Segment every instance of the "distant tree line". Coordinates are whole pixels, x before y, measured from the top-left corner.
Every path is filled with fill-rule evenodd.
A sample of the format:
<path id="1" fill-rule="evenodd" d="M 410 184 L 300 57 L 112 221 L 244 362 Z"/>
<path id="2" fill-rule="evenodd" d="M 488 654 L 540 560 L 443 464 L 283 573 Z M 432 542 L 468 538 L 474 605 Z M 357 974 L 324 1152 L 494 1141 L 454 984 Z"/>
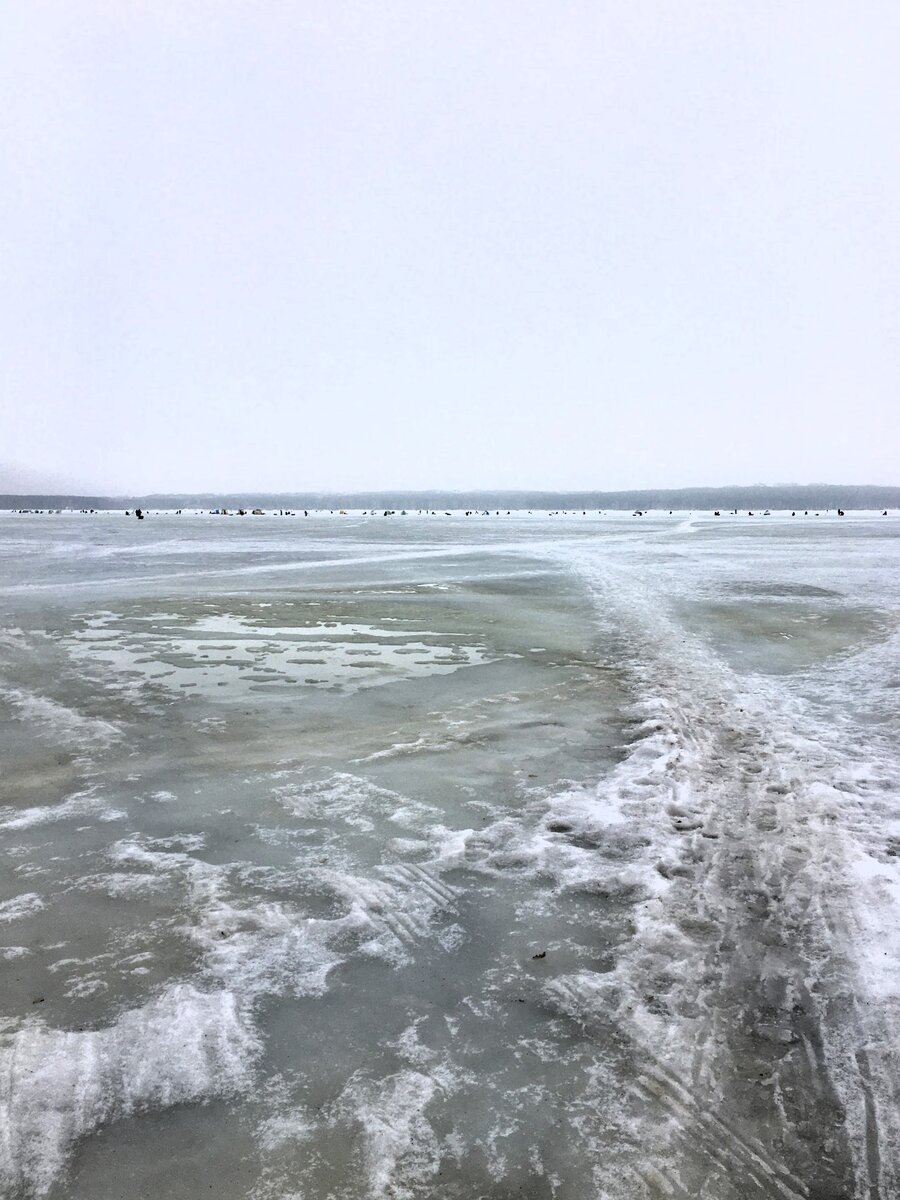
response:
<path id="1" fill-rule="evenodd" d="M 420 509 L 619 510 L 812 509 L 900 509 L 900 486 L 812 484 L 769 486 L 762 485 L 616 491 L 417 491 L 238 493 L 158 494 L 124 497 L 0 494 L 0 509 L 131 510 L 139 506 L 147 509 L 260 508 L 416 510 Z"/>

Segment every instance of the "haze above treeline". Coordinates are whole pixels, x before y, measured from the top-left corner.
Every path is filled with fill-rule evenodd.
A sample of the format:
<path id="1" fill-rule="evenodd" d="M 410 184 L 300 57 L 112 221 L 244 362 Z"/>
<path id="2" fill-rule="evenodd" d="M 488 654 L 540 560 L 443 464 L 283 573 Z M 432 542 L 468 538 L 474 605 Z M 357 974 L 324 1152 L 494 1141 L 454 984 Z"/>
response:
<path id="1" fill-rule="evenodd" d="M 49 494 L 0 494 L 0 509 L 46 508 L 115 510 L 139 507 L 150 509 L 189 509 L 242 508 L 328 510 L 338 509 L 413 510 L 425 509 L 588 510 L 630 510 L 829 509 L 879 509 L 900 507 L 900 487 L 875 485 L 791 484 L 604 491 L 473 490 L 467 491 L 431 490 L 419 491 L 311 492 L 156 493 L 137 496 L 105 496 Z"/>

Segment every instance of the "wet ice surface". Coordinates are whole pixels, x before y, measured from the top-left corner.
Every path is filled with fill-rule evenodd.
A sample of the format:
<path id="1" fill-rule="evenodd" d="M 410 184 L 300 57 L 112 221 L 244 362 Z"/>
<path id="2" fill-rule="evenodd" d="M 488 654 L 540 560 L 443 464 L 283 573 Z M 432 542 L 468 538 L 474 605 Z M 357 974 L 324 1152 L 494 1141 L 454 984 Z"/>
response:
<path id="1" fill-rule="evenodd" d="M 121 516 L 0 517 L 1 884 L 0 906 L 0 1190 L 6 1196 L 107 1200 L 125 1195 L 267 1200 L 375 1197 L 819 1198 L 900 1195 L 898 1020 L 900 1013 L 900 642 L 897 599 L 900 524 L 893 520 L 577 517 L 241 520 L 155 515 L 139 526 Z"/>
<path id="2" fill-rule="evenodd" d="M 351 688 L 427 673 L 442 673 L 484 661 L 478 646 L 447 645 L 442 634 L 345 623 L 319 619 L 309 625 L 272 626 L 255 615 L 240 616 L 221 614 L 185 623 L 178 614 L 155 614 L 124 621 L 116 614 L 108 613 L 84 619 L 85 631 L 75 635 L 82 643 L 79 654 L 114 669 L 119 678 L 135 680 L 140 691 L 146 683 L 156 683 L 166 690 L 195 689 L 209 699 L 220 686 L 234 690 L 235 673 L 245 675 L 238 685 L 304 682 L 308 685 Z M 368 680 L 359 671 L 369 672 Z"/>

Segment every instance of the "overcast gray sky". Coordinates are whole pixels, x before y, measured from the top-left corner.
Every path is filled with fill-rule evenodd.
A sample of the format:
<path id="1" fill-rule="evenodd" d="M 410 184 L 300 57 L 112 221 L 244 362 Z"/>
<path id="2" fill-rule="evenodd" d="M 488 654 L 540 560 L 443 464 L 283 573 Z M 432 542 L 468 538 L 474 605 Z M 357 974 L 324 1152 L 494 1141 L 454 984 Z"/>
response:
<path id="1" fill-rule="evenodd" d="M 559 0 L 306 0 L 25 0 L 4 5 L 0 27 L 1 462 L 110 491 L 399 487 L 620 487 L 821 480 L 900 484 L 900 162 L 900 3 Z"/>

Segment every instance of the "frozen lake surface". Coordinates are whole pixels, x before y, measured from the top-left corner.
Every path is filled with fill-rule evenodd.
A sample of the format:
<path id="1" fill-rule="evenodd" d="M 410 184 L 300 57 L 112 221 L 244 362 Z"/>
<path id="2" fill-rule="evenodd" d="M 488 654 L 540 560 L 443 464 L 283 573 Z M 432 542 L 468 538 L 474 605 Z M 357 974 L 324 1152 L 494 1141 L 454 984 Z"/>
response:
<path id="1" fill-rule="evenodd" d="M 862 513 L 841 518 L 577 515 L 276 517 L 0 515 L 0 974 L 0 1193 L 12 1200 L 216 1196 L 218 1200 L 512 1200 L 763 1200 L 891 1200 L 900 1195 L 900 520 Z"/>

